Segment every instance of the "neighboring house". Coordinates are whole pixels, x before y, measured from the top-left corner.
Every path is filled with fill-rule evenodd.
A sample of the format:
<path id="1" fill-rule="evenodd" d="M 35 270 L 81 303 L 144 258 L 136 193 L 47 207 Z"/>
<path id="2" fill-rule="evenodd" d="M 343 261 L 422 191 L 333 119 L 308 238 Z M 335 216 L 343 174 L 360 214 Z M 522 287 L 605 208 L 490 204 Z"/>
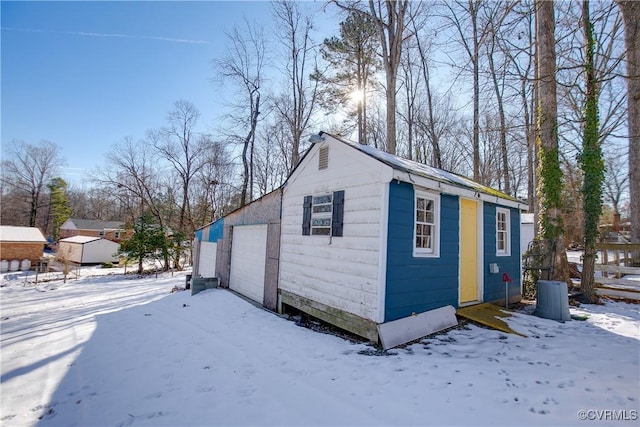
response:
<path id="1" fill-rule="evenodd" d="M 0 258 L 7 261 L 16 260 L 20 261 L 28 259 L 31 265 L 35 265 L 43 255 L 43 251 L 46 240 L 42 233 L 38 228 L 32 227 L 8 226 L 3 226 L 0 226 Z"/>
<path id="2" fill-rule="evenodd" d="M 229 288 L 251 299 L 269 309 L 276 310 L 277 304 L 278 269 L 279 258 L 281 191 L 276 190 L 245 206 L 234 211 L 223 218 L 196 231 L 195 263 L 193 271 L 194 277 L 218 277 L 220 286 Z"/>
<path id="3" fill-rule="evenodd" d="M 78 264 L 98 264 L 108 262 L 118 262 L 118 258 L 117 253 L 119 249 L 120 245 L 117 243 L 107 239 L 97 237 L 81 236 L 75 236 L 59 240 L 59 246 L 56 254 L 58 258 Z"/>
<path id="4" fill-rule="evenodd" d="M 521 299 L 520 213 L 527 208 L 526 203 L 464 177 L 386 153 L 369 146 L 351 143 L 326 133 L 320 133 L 318 140 L 306 153 L 280 189 L 199 230 L 196 235 L 200 249 L 215 243 L 215 270 L 203 266 L 213 258 L 199 258 L 197 271 L 216 275 L 226 284 L 271 309 L 285 310 L 291 307 L 374 341 L 378 341 L 378 325 L 448 306 L 458 307 L 486 302 L 505 303 L 504 272 L 513 280 L 508 285 L 509 303 Z"/>
<path id="5" fill-rule="evenodd" d="M 377 341 L 377 325 L 449 305 L 458 307 L 485 302 L 505 302 L 504 272 L 513 280 L 508 289 L 510 302 L 521 298 L 520 212 L 527 208 L 526 203 L 461 176 L 392 155 L 369 146 L 351 143 L 322 132 L 320 140 L 312 146 L 291 174 L 283 188 L 281 231 L 279 291 L 280 302 L 372 340 Z"/>
<path id="6" fill-rule="evenodd" d="M 70 218 L 61 225 L 60 230 L 60 239 L 76 236 L 86 236 L 104 238 L 119 243 L 132 235 L 133 229 L 127 229 L 125 223 L 121 221 L 107 221 L 83 219 L 78 219 Z"/>

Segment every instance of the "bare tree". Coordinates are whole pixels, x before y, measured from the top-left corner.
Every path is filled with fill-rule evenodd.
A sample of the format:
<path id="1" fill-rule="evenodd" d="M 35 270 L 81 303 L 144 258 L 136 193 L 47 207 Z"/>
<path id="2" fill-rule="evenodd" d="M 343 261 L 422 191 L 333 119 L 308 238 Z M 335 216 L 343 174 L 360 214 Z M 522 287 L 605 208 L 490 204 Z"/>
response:
<path id="1" fill-rule="evenodd" d="M 506 58 L 503 59 L 503 63 L 496 65 L 496 58 L 499 52 L 498 41 L 499 34 L 495 24 L 489 19 L 489 33 L 486 53 L 488 61 L 490 74 L 498 111 L 499 125 L 498 130 L 500 138 L 499 148 L 501 159 L 501 175 L 503 186 L 501 189 L 507 194 L 512 194 L 511 188 L 510 177 L 509 159 L 507 143 L 507 120 L 505 111 L 504 100 L 506 73 Z M 490 16 L 495 16 L 494 11 L 490 11 Z"/>
<path id="2" fill-rule="evenodd" d="M 8 158 L 2 162 L 2 181 L 3 189 L 12 190 L 23 198 L 28 201 L 28 225 L 34 228 L 37 224 L 38 214 L 43 205 L 43 197 L 45 193 L 46 186 L 55 175 L 64 162 L 60 156 L 60 148 L 55 143 L 48 141 L 42 141 L 36 145 L 14 140 L 8 150 Z"/>
<path id="3" fill-rule="evenodd" d="M 304 14 L 299 3 L 287 0 L 273 2 L 273 13 L 277 23 L 280 43 L 286 53 L 286 62 L 284 66 L 286 83 L 284 92 L 274 100 L 273 104 L 277 117 L 285 123 L 290 134 L 291 142 L 289 157 L 290 171 L 296 166 L 299 160 L 302 146 L 302 136 L 308 127 L 318 101 L 318 80 L 310 78 L 311 74 L 316 71 L 317 48 L 311 40 L 311 32 L 313 28 L 313 21 L 312 16 Z"/>
<path id="4" fill-rule="evenodd" d="M 196 127 L 200 114 L 197 108 L 190 101 L 180 100 L 174 103 L 174 108 L 168 115 L 168 126 L 149 132 L 148 136 L 151 142 L 162 158 L 169 162 L 177 177 L 180 184 L 180 192 L 178 196 L 180 200 L 179 210 L 178 229 L 189 235 L 194 231 L 194 223 L 189 195 L 195 176 L 204 165 L 204 158 L 208 148 L 207 139 L 196 132 Z"/>
<path id="5" fill-rule="evenodd" d="M 640 244 L 640 2 L 616 0 L 622 13 L 624 23 L 627 71 L 627 101 L 629 142 L 628 146 L 629 178 L 630 207 L 631 215 L 631 242 Z"/>
<path id="6" fill-rule="evenodd" d="M 198 219 L 200 224 L 205 224 L 216 220 L 231 210 L 237 208 L 237 206 L 230 206 L 230 201 L 234 193 L 235 189 L 230 183 L 230 178 L 233 172 L 233 164 L 225 145 L 220 142 L 211 140 L 207 135 L 208 140 L 206 153 L 204 158 L 203 167 L 199 169 L 196 175 L 197 187 L 201 190 L 195 198 L 197 200 L 194 217 Z"/>
<path id="7" fill-rule="evenodd" d="M 458 0 L 444 3 L 449 12 L 445 17 L 457 35 L 456 41 L 460 44 L 466 56 L 467 63 L 470 68 L 473 81 L 473 140 L 472 144 L 473 150 L 473 176 L 475 181 L 480 181 L 480 165 L 481 161 L 480 150 L 480 122 L 481 118 L 480 103 L 480 92 L 481 48 L 491 36 L 501 26 L 503 21 L 513 7 L 516 2 L 487 2 L 480 0 Z"/>
<path id="8" fill-rule="evenodd" d="M 265 45 L 262 28 L 245 21 L 245 29 L 234 28 L 232 32 L 227 34 L 227 50 L 223 58 L 216 62 L 217 72 L 223 81 L 235 86 L 238 96 L 232 106 L 234 111 L 230 114 L 233 130 L 229 137 L 232 141 L 241 142 L 242 150 L 243 180 L 241 194 L 241 207 L 253 198 L 253 177 L 254 171 L 253 158 L 256 134 L 261 105 L 261 89 L 263 82 L 263 71 L 265 64 Z"/>
<path id="9" fill-rule="evenodd" d="M 613 210 L 613 231 L 620 232 L 621 206 L 623 197 L 628 189 L 629 180 L 629 176 L 622 162 L 622 156 L 611 153 L 605 159 L 605 176 L 603 193 L 605 202 L 610 204 Z"/>
<path id="10" fill-rule="evenodd" d="M 163 193 L 163 186 L 161 182 L 162 171 L 153 150 L 143 141 L 135 142 L 132 137 L 125 137 L 122 141 L 112 146 L 106 156 L 107 166 L 98 169 L 94 175 L 94 183 L 110 188 L 113 194 L 125 208 L 128 214 L 128 221 L 132 223 L 146 211 L 150 210 L 158 222 L 164 229 L 165 224 L 160 197 Z"/>
<path id="11" fill-rule="evenodd" d="M 422 74 L 426 99 L 426 106 L 425 119 L 421 121 L 422 130 L 430 141 L 432 148 L 431 164 L 436 167 L 442 168 L 442 155 L 440 147 L 440 141 L 442 134 L 438 129 L 438 125 L 436 115 L 435 101 L 436 96 L 432 87 L 429 59 L 428 58 L 428 45 L 424 42 L 421 39 L 416 22 L 415 16 L 411 21 L 412 26 L 415 37 L 415 44 L 420 60 L 420 67 Z M 446 112 L 451 111 L 450 104 L 442 111 Z M 426 162 L 426 157 L 425 155 L 423 161 Z"/>

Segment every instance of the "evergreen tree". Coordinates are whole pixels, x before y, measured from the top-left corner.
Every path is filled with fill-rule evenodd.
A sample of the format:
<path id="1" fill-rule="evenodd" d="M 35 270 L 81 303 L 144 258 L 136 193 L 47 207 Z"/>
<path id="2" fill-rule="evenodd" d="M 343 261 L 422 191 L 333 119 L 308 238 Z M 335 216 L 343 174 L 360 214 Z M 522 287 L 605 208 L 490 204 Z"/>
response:
<path id="1" fill-rule="evenodd" d="M 355 116 L 358 129 L 358 143 L 366 144 L 367 93 L 371 85 L 370 80 L 380 66 L 380 62 L 377 58 L 376 45 L 377 29 L 372 21 L 371 16 L 354 12 L 350 12 L 347 18 L 340 25 L 340 37 L 333 37 L 325 40 L 321 50 L 323 58 L 334 72 L 316 76 L 326 89 L 321 100 L 324 107 L 329 108 L 336 105 L 340 105 L 349 109 L 348 113 L 351 117 Z M 351 108 L 355 103 L 355 111 Z"/>
<path id="2" fill-rule="evenodd" d="M 60 238 L 60 227 L 70 216 L 71 210 L 67 193 L 67 184 L 65 180 L 59 177 L 57 177 L 52 179 L 48 186 L 50 197 L 50 214 L 49 212 L 52 228 L 52 236 L 55 242 Z"/>
<path id="3" fill-rule="evenodd" d="M 130 238 L 122 242 L 120 248 L 119 252 L 126 255 L 128 259 L 135 259 L 138 263 L 138 274 L 142 274 L 144 261 L 154 259 L 159 253 L 163 253 L 167 251 L 167 239 L 163 230 L 150 212 L 146 211 L 134 222 L 134 233 Z"/>

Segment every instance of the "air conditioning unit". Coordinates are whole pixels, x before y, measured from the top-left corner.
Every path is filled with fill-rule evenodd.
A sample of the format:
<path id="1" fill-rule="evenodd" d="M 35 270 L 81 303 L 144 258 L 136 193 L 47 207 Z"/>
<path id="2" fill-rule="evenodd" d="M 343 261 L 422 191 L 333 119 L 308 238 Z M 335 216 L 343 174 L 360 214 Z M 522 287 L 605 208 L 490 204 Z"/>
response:
<path id="1" fill-rule="evenodd" d="M 569 309 L 567 283 L 558 281 L 539 280 L 537 283 L 537 291 L 535 315 L 544 318 L 562 322 L 571 320 Z"/>

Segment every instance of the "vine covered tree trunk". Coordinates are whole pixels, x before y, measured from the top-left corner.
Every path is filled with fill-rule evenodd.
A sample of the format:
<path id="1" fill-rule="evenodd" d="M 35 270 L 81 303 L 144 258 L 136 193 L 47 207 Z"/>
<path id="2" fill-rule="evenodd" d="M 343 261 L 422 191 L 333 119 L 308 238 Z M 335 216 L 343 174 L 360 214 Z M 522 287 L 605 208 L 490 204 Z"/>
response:
<path id="1" fill-rule="evenodd" d="M 589 15 L 589 0 L 584 0 L 582 14 L 586 48 L 585 57 L 586 93 L 584 119 L 585 126 L 584 131 L 582 153 L 579 160 L 583 173 L 583 189 L 584 235 L 584 253 L 581 289 L 584 301 L 590 303 L 597 303 L 597 297 L 595 293 L 594 272 L 599 221 L 602 210 L 602 189 L 604 178 L 604 164 L 598 131 L 599 127 L 598 100 L 598 94 L 594 63 L 594 53 L 595 39 L 593 33 L 593 27 Z"/>
<path id="2" fill-rule="evenodd" d="M 538 150 L 538 181 L 537 185 L 539 221 L 539 235 L 543 239 L 552 243 L 549 247 L 554 248 L 546 256 L 554 258 L 546 260 L 553 266 L 552 279 L 570 283 L 569 274 L 563 235 L 561 212 L 562 204 L 562 172 L 560 165 L 558 142 L 557 117 L 557 95 L 555 75 L 556 67 L 555 44 L 554 32 L 555 28 L 554 15 L 554 3 L 550 1 L 536 0 L 535 4 L 536 16 L 536 36 L 538 77 L 537 82 L 537 98 L 538 102 L 537 113 L 538 125 L 536 143 Z"/>

